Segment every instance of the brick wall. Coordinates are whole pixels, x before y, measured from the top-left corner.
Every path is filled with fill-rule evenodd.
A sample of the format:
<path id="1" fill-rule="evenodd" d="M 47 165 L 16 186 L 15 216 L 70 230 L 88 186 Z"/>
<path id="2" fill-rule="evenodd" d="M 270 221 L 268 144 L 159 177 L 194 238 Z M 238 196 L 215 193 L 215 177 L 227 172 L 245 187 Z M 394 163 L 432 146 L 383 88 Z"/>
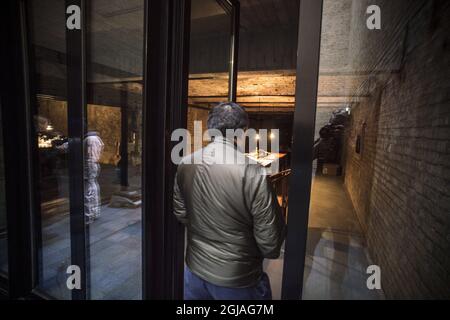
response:
<path id="1" fill-rule="evenodd" d="M 418 9 L 409 15 L 381 0 L 382 10 L 407 22 L 397 32 L 396 38 L 403 40 L 399 43 L 387 37 L 395 31 L 377 35 L 377 46 L 391 54 L 384 58 L 374 67 L 380 71 L 383 66 L 392 71 L 390 75 L 377 77 L 374 81 L 369 81 L 370 95 L 358 103 L 353 104 L 351 124 L 346 135 L 345 162 L 345 185 L 365 231 L 369 251 L 374 263 L 380 265 L 382 273 L 382 285 L 387 298 L 450 298 L 450 96 L 449 55 L 450 13 L 450 2 L 437 0 L 433 1 L 413 1 L 409 7 L 418 4 Z M 374 70 L 373 52 L 364 51 L 364 46 L 354 45 L 360 52 L 359 66 Z M 365 122 L 362 154 L 355 153 L 356 136 L 362 133 L 362 126 Z M 364 38 L 354 29 L 352 42 Z"/>
<path id="2" fill-rule="evenodd" d="M 345 143 L 344 156 L 346 165 L 344 169 L 345 175 L 345 185 L 359 219 L 363 229 L 367 234 L 367 226 L 368 214 L 370 210 L 372 184 L 374 169 L 374 157 L 376 153 L 376 147 L 378 131 L 378 122 L 381 92 L 374 93 L 378 98 L 371 99 L 365 103 L 352 108 L 351 118 L 349 128 L 345 134 Z M 356 153 L 356 143 L 358 135 L 361 137 L 361 149 L 360 154 Z"/>

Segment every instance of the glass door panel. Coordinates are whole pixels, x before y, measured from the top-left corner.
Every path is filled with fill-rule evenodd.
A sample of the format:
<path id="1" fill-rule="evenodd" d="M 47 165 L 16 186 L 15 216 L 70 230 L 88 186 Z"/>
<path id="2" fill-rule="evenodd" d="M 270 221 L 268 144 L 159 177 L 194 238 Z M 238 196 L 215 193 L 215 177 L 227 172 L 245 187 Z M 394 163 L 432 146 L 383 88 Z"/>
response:
<path id="1" fill-rule="evenodd" d="M 387 47 L 381 45 L 379 36 L 355 22 L 358 16 L 363 17 L 367 8 L 362 2 L 324 0 L 323 4 L 318 86 L 314 134 L 314 151 L 305 264 L 303 278 L 303 299 L 351 300 L 355 299 L 374 300 L 383 298 L 381 290 L 370 290 L 367 285 L 368 274 L 367 269 L 371 262 L 371 257 L 367 246 L 365 222 L 362 215 L 369 207 L 371 187 L 367 179 L 373 172 L 373 163 L 376 138 L 377 121 L 380 107 L 380 89 L 394 72 L 395 66 L 384 62 L 372 70 L 376 63 L 372 58 L 380 56 Z M 382 21 L 387 31 L 392 22 L 387 19 Z M 398 29 L 401 38 L 407 33 L 407 29 Z M 392 59 L 397 59 L 402 51 L 395 47 L 399 55 L 391 54 Z M 365 108 L 371 109 L 367 114 L 359 113 Z M 363 204 L 354 201 L 366 197 Z"/>
<path id="2" fill-rule="evenodd" d="M 63 0 L 27 1 L 29 41 L 31 49 L 30 67 L 32 87 L 34 91 L 32 111 L 34 118 L 34 139 L 39 151 L 36 161 L 39 173 L 38 203 L 36 224 L 38 268 L 38 289 L 58 299 L 72 299 L 72 291 L 67 287 L 68 269 L 72 262 L 73 254 L 84 254 L 87 285 L 83 290 L 90 299 L 140 299 L 142 286 L 141 217 L 142 111 L 142 90 L 144 42 L 144 0 L 129 1 L 107 0 L 86 1 L 84 6 L 86 53 L 86 104 L 84 112 L 84 172 L 83 177 L 84 199 L 78 208 L 84 208 L 86 239 L 86 248 L 80 248 L 80 242 L 73 242 L 80 235 L 71 233 L 71 216 L 70 203 L 81 199 L 71 199 L 69 193 L 69 161 L 75 161 L 69 159 L 69 126 L 78 120 L 68 117 L 68 96 L 66 20 L 66 6 Z M 3 244 L 3 220 L 0 220 L 0 244 Z"/>
<path id="3" fill-rule="evenodd" d="M 194 124 L 197 124 L 197 130 L 205 131 L 207 118 L 209 110 L 215 103 L 227 101 L 229 92 L 229 77 L 231 33 L 231 22 L 232 24 L 231 8 L 223 7 L 222 2 L 215 0 L 192 0 L 191 5 L 191 23 L 190 46 L 189 78 L 188 91 L 188 113 L 187 128 L 192 136 L 194 132 Z M 204 140 L 203 143 L 194 145 L 194 140 L 192 139 L 191 152 L 205 145 L 209 142 Z"/>
<path id="4" fill-rule="evenodd" d="M 95 0 L 87 2 L 87 102 L 84 168 L 84 190 L 85 194 L 84 205 L 85 214 L 89 229 L 90 295 L 92 299 L 141 299 L 141 289 L 142 270 L 141 233 L 142 202 L 141 193 L 142 135 L 142 88 L 143 66 L 144 20 L 144 1 Z"/>

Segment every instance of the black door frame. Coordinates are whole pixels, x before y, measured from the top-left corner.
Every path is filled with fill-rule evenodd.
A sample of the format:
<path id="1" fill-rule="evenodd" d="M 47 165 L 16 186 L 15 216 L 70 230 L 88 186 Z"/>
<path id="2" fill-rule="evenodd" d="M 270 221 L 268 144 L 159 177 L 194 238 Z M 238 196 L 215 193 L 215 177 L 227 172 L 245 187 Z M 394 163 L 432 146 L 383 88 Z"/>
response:
<path id="1" fill-rule="evenodd" d="M 142 219 L 143 295 L 144 299 L 157 298 L 182 298 L 183 273 L 184 231 L 176 222 L 171 212 L 171 198 L 166 191 L 171 190 L 174 167 L 170 162 L 170 131 L 186 125 L 190 13 L 190 0 L 146 0 L 144 12 L 145 27 L 144 38 L 144 59 L 145 63 L 143 116 L 144 122 L 143 159 L 143 204 Z M 5 175 L 8 229 L 9 273 L 8 279 L 1 277 L 2 292 L 8 291 L 10 298 L 33 297 L 51 298 L 37 290 L 38 254 L 37 242 L 40 232 L 36 230 L 38 210 L 35 199 L 36 195 L 33 179 L 36 173 L 33 163 L 36 144 L 33 128 L 32 110 L 34 97 L 30 89 L 33 85 L 30 75 L 31 58 L 28 54 L 26 0 L 2 0 L 2 40 L 5 44 L 1 50 L 2 81 L 5 85 L 1 89 L 2 127 L 4 133 Z M 86 58 L 84 12 L 85 0 L 66 0 L 65 6 L 73 4 L 80 6 L 82 15 L 82 30 L 66 30 L 68 94 L 69 142 L 69 163 L 70 187 L 71 263 L 80 266 L 82 277 L 82 290 L 72 290 L 72 299 L 89 299 L 89 255 L 87 251 L 88 227 L 84 225 L 83 182 L 83 141 L 85 129 L 84 115 L 86 108 Z"/>
<path id="2" fill-rule="evenodd" d="M 230 47 L 228 69 L 228 101 L 236 102 L 237 92 L 238 61 L 239 48 L 240 14 L 240 2 L 237 0 L 216 0 L 230 17 Z"/>
<path id="3" fill-rule="evenodd" d="M 322 10 L 323 0 L 300 0 L 299 24 L 298 29 L 297 69 L 295 99 L 295 106 L 293 128 L 293 141 L 291 167 L 292 173 L 289 189 L 289 204 L 288 229 L 283 269 L 282 292 L 282 299 L 298 300 L 302 299 L 303 279 L 306 251 L 307 235 L 312 173 L 313 151 L 319 68 Z"/>
<path id="4" fill-rule="evenodd" d="M 145 142 L 143 177 L 143 192 L 149 199 L 153 195 L 152 201 L 144 202 L 143 229 L 143 265 L 148 267 L 143 270 L 144 299 L 183 299 L 184 251 L 184 226 L 177 221 L 172 211 L 172 194 L 176 168 L 170 159 L 171 151 L 176 142 L 171 141 L 171 133 L 177 128 L 187 128 L 187 105 L 189 66 L 190 16 L 191 0 L 172 1 L 160 0 L 151 0 L 146 8 L 146 17 L 152 17 L 145 22 L 146 42 L 145 48 L 156 44 L 156 48 L 147 52 L 145 58 L 146 63 L 144 77 L 144 137 L 150 136 L 160 143 Z M 230 16 L 231 38 L 229 72 L 229 100 L 236 100 L 237 63 L 239 34 L 239 1 L 231 0 L 217 0 Z M 154 72 L 158 70 L 159 76 Z"/>
<path id="5" fill-rule="evenodd" d="M 232 7 L 231 16 L 231 37 L 230 52 L 229 75 L 229 101 L 236 102 L 237 94 L 237 87 L 238 65 L 239 59 L 238 55 L 239 51 L 240 17 L 240 1 L 229 1 Z"/>
<path id="6" fill-rule="evenodd" d="M 75 5 L 81 8 L 81 29 L 74 29 L 70 30 L 66 28 L 66 45 L 67 91 L 68 142 L 69 142 L 68 161 L 69 183 L 71 261 L 71 265 L 76 265 L 80 267 L 81 279 L 81 289 L 72 289 L 72 300 L 82 300 L 89 299 L 90 274 L 89 269 L 90 264 L 89 259 L 89 227 L 85 224 L 84 205 L 84 152 L 83 143 L 86 130 L 85 126 L 87 114 L 85 113 L 87 104 L 86 97 L 86 11 L 86 5 L 85 0 L 65 0 L 65 8 Z"/>
<path id="7" fill-rule="evenodd" d="M 143 255 L 143 299 L 166 299 L 181 298 L 183 293 L 183 275 L 184 229 L 176 220 L 172 212 L 172 193 L 175 174 L 175 167 L 170 158 L 172 144 L 171 133 L 174 129 L 185 127 L 187 114 L 187 91 L 189 54 L 190 0 L 151 0 L 146 2 L 145 13 L 145 57 L 144 80 L 144 104 L 143 117 L 144 121 L 143 162 L 143 235 L 142 239 Z"/>

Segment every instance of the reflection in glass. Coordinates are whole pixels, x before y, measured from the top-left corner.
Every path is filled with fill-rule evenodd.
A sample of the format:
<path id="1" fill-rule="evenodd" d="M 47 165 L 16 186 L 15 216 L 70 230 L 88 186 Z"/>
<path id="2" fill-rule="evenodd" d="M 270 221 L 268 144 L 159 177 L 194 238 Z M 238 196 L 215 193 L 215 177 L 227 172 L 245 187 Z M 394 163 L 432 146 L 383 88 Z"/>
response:
<path id="1" fill-rule="evenodd" d="M 270 144 L 265 149 L 258 145 L 258 150 L 247 150 L 250 156 L 256 156 L 259 162 L 266 165 L 275 159 L 279 161 L 279 172 L 275 172 L 268 178 L 275 191 L 285 219 L 288 219 L 288 195 L 290 172 L 290 161 L 294 105 L 295 61 L 298 6 L 298 1 L 276 1 L 272 2 L 241 2 L 241 9 L 239 51 L 239 66 L 237 102 L 246 108 L 249 116 L 249 127 L 256 130 L 267 129 L 269 139 L 279 139 L 279 152 L 272 151 Z M 188 130 L 193 134 L 195 120 L 202 121 L 201 129 L 205 130 L 209 110 L 216 104 L 228 100 L 228 89 L 231 33 L 231 15 L 219 4 L 223 1 L 192 1 L 189 87 Z M 280 257 L 276 259 L 265 259 L 264 270 L 269 275 L 274 299 L 280 299 L 284 253 L 283 248 Z M 286 19 L 269 19 L 277 16 L 279 12 Z M 277 137 L 270 129 L 279 129 Z M 209 142 L 203 140 L 203 147 Z M 193 151 L 195 142 L 191 141 Z"/>
<path id="2" fill-rule="evenodd" d="M 193 135 L 194 129 L 194 121 L 201 121 L 201 126 L 197 127 L 204 132 L 206 129 L 206 123 L 209 110 L 216 102 L 228 101 L 228 91 L 231 31 L 231 15 L 225 11 L 218 1 L 214 0 L 193 0 L 191 3 L 191 19 L 190 52 L 188 95 L 188 115 L 187 128 Z M 191 152 L 196 151 L 194 147 L 194 138 L 192 142 Z M 203 141 L 203 146 L 207 144 L 207 141 Z"/>
<path id="3" fill-rule="evenodd" d="M 67 268 L 71 263 L 70 244 L 69 207 L 67 152 L 67 120 L 65 38 L 65 8 L 64 1 L 52 0 L 28 1 L 28 19 L 30 23 L 30 45 L 32 52 L 32 59 L 34 63 L 31 67 L 34 81 L 33 86 L 36 90 L 36 103 L 33 114 L 34 118 L 35 142 L 38 146 L 37 168 L 39 173 L 39 180 L 38 199 L 40 199 L 40 218 L 37 219 L 36 230 L 38 242 L 38 288 L 48 294 L 59 299 L 71 299 L 71 293 L 66 286 Z"/>
<path id="4" fill-rule="evenodd" d="M 273 172 L 269 177 L 269 181 L 276 194 L 278 202 L 283 216 L 286 222 L 288 222 L 288 197 L 291 172 L 290 165 L 290 159 L 292 135 L 293 116 L 293 112 L 278 113 L 274 112 L 268 113 L 254 112 L 250 112 L 250 128 L 258 129 L 265 129 L 272 133 L 271 129 L 279 129 L 278 135 L 279 147 L 279 152 L 277 153 L 268 150 L 270 155 L 263 157 L 263 161 L 268 158 L 276 158 L 279 164 L 278 172 Z M 281 249 L 280 256 L 276 259 L 265 259 L 264 264 L 264 269 L 270 278 L 272 290 L 273 299 L 277 300 L 281 299 L 281 289 L 283 269 L 285 246 L 284 242 Z M 265 152 L 260 147 L 259 153 Z M 273 133 L 267 135 L 270 139 Z"/>
<path id="5" fill-rule="evenodd" d="M 364 15 L 366 8 L 364 2 L 356 1 L 340 1 L 324 0 L 322 22 L 318 97 L 317 102 L 313 170 L 303 291 L 303 299 L 381 299 L 380 290 L 369 290 L 366 285 L 367 275 L 366 270 L 370 262 L 365 240 L 364 229 L 357 211 L 359 209 L 349 191 L 349 179 L 354 181 L 357 186 L 355 190 L 357 194 L 370 194 L 370 190 L 365 189 L 364 175 L 369 174 L 368 164 L 370 160 L 365 158 L 365 125 L 366 114 L 355 124 L 355 113 L 359 105 L 366 103 L 376 96 L 376 83 L 386 76 L 391 74 L 392 63 L 397 59 L 394 52 L 377 67 L 374 58 L 385 54 L 386 47 L 380 45 L 380 36 L 388 35 L 393 21 L 383 20 L 384 33 L 370 33 L 363 23 L 356 22 Z M 348 167 L 357 167 L 360 172 L 352 177 Z M 353 136 L 351 127 L 357 125 L 358 133 Z M 371 105 L 371 110 L 375 111 L 376 105 Z"/>
<path id="6" fill-rule="evenodd" d="M 98 180 L 100 172 L 100 158 L 104 148 L 104 144 L 98 132 L 96 131 L 88 131 L 84 140 L 84 150 L 85 154 L 84 159 L 85 162 L 84 167 L 84 213 L 86 217 L 86 222 L 89 224 L 100 218 L 101 210 L 100 187 Z"/>
<path id="7" fill-rule="evenodd" d="M 141 299 L 141 197 L 142 111 L 143 23 L 143 1 L 86 1 L 87 25 L 87 82 L 86 131 L 84 139 L 84 209 L 89 237 L 88 241 L 87 259 L 90 281 L 87 294 L 93 299 Z M 28 1 L 28 12 L 30 23 L 30 41 L 33 57 L 34 86 L 37 94 L 34 114 L 35 136 L 39 151 L 38 161 L 39 180 L 40 218 L 37 222 L 39 289 L 58 299 L 71 299 L 71 291 L 66 287 L 67 271 L 71 258 L 68 179 L 68 124 L 66 90 L 66 79 L 65 2 L 56 0 Z"/>
<path id="8" fill-rule="evenodd" d="M 141 245 L 141 221 L 142 211 L 141 202 L 142 118 L 142 102 L 144 1 L 93 0 L 87 2 L 87 72 L 88 102 L 86 118 L 87 131 L 84 143 L 85 158 L 84 163 L 84 202 L 85 214 L 89 229 L 90 299 L 141 299 L 141 262 L 142 258 Z"/>

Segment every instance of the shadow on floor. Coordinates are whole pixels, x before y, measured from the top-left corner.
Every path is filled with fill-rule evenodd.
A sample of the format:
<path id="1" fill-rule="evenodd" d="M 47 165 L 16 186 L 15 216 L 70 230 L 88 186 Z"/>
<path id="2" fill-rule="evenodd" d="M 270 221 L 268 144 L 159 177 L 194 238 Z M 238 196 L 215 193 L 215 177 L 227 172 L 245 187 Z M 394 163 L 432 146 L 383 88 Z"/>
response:
<path id="1" fill-rule="evenodd" d="M 383 299 L 383 293 L 379 290 L 368 290 L 366 283 L 368 276 L 366 272 L 367 268 L 371 263 L 365 245 L 363 233 L 351 203 L 345 192 L 341 177 L 316 175 L 313 180 L 308 231 L 307 249 L 304 274 L 303 299 Z"/>

